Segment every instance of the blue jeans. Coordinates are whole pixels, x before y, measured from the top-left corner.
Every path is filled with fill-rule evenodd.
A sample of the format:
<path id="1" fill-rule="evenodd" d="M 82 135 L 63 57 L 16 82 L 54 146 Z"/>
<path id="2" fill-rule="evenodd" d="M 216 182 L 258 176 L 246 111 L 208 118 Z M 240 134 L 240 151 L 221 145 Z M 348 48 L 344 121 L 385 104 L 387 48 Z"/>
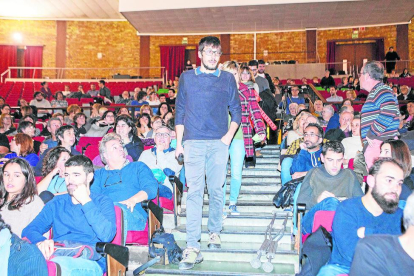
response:
<path id="1" fill-rule="evenodd" d="M 240 139 L 234 139 L 230 145 L 229 149 L 230 161 L 231 171 L 230 192 L 230 196 L 229 205 L 236 205 L 241 186 L 242 180 L 242 172 L 244 159 L 245 155 L 245 151 L 244 140 Z M 226 180 L 223 187 L 223 207 L 225 206 L 226 198 Z"/>
<path id="2" fill-rule="evenodd" d="M 308 234 L 312 233 L 313 224 L 314 220 L 315 213 L 318 211 L 335 211 L 337 208 L 340 202 L 337 198 L 331 197 L 329 197 L 320 202 L 314 206 L 313 206 L 309 212 L 307 212 L 303 218 L 302 229 L 302 234 Z"/>
<path id="3" fill-rule="evenodd" d="M 350 270 L 350 267 L 344 266 L 337 264 L 327 264 L 322 267 L 317 275 L 318 276 L 336 276 L 342 274 L 349 274 Z"/>
<path id="4" fill-rule="evenodd" d="M 172 191 L 166 186 L 162 184 L 158 184 L 158 187 L 159 197 L 163 197 L 171 200 L 172 198 Z"/>
<path id="5" fill-rule="evenodd" d="M 186 140 L 184 143 L 184 164 L 186 172 L 186 177 L 188 190 L 187 195 L 187 224 L 186 228 L 187 240 L 187 247 L 200 249 L 202 216 L 204 189 L 207 181 L 207 185 L 209 194 L 209 208 L 208 229 L 210 233 L 220 233 L 222 229 L 223 199 L 222 187 L 226 177 L 226 167 L 229 156 L 228 152 L 229 146 L 224 144 L 221 140 Z"/>
<path id="6" fill-rule="evenodd" d="M 97 262 L 85 259 L 69 257 L 56 257 L 51 260 L 60 265 L 62 272 L 62 276 L 82 276 L 86 275 L 97 276 L 102 276 L 103 272 L 101 268 Z"/>
<path id="7" fill-rule="evenodd" d="M 283 185 L 293 179 L 292 178 L 290 171 L 291 167 L 293 163 L 293 158 L 289 157 L 285 157 L 281 165 L 281 179 L 282 185 Z"/>

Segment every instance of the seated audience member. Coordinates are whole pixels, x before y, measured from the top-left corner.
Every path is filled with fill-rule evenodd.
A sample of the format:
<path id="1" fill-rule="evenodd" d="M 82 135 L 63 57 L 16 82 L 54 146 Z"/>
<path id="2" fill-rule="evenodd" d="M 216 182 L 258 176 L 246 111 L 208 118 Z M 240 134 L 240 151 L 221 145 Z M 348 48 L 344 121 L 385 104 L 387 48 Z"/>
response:
<path id="1" fill-rule="evenodd" d="M 407 202 L 403 212 L 403 224 L 406 231 L 401 236 L 393 235 L 382 235 L 368 236 L 358 242 L 356 247 L 354 256 L 349 275 L 354 276 L 372 275 L 379 276 L 412 275 L 414 270 L 414 194 L 411 194 L 407 200 Z"/>
<path id="2" fill-rule="evenodd" d="M 30 102 L 30 106 L 35 106 L 37 109 L 37 117 L 40 118 L 46 118 L 50 116 L 51 113 L 52 115 L 52 110 L 41 109 L 44 108 L 51 108 L 51 105 L 49 101 L 45 99 L 44 98 L 43 94 L 40 92 L 35 92 L 34 95 L 34 99 Z"/>
<path id="3" fill-rule="evenodd" d="M 320 85 L 318 77 L 313 77 L 312 79 L 312 83 L 315 87 L 319 87 Z"/>
<path id="4" fill-rule="evenodd" d="M 59 146 L 54 148 L 47 152 L 45 157 L 43 160 L 41 169 L 43 178 L 38 184 L 37 186 L 39 194 L 44 191 L 48 191 L 53 194 L 66 193 L 67 189 L 65 182 L 64 176 L 65 170 L 65 162 L 72 156 L 70 152 L 65 147 Z"/>
<path id="5" fill-rule="evenodd" d="M 5 104 L 1 106 L 1 114 L 8 114 L 10 115 L 11 108 L 9 104 Z"/>
<path id="6" fill-rule="evenodd" d="M 347 90 L 346 93 L 346 99 L 348 99 L 354 101 L 355 101 L 356 97 L 356 94 L 354 90 Z"/>
<path id="7" fill-rule="evenodd" d="M 350 99 L 344 99 L 341 104 L 341 107 L 346 106 L 353 106 L 353 101 Z"/>
<path id="8" fill-rule="evenodd" d="M 99 96 L 105 97 L 104 98 L 104 102 L 108 103 L 112 103 L 111 97 L 111 93 L 110 89 L 106 86 L 106 82 L 104 80 L 100 80 L 98 84 L 100 89 L 99 92 Z"/>
<path id="9" fill-rule="evenodd" d="M 279 104 L 279 108 L 282 108 L 283 105 L 288 106 L 293 102 L 299 104 L 297 105 L 304 104 L 305 104 L 305 100 L 304 98 L 299 96 L 299 87 L 295 85 L 291 87 L 291 94 L 292 95 L 286 94 L 282 97 L 282 101 Z M 290 114 L 290 110 L 288 109 L 286 109 L 286 113 L 289 114 Z M 287 95 L 287 98 L 286 96 Z"/>
<path id="10" fill-rule="evenodd" d="M 325 131 L 327 132 L 328 131 L 331 129 L 335 129 L 340 127 L 340 114 L 344 112 L 349 112 L 353 114 L 354 112 L 353 106 L 345 105 L 341 107 L 338 113 L 334 113 L 332 117 L 330 118 L 327 126 Z"/>
<path id="11" fill-rule="evenodd" d="M 161 103 L 160 102 L 158 98 L 158 96 L 156 92 L 151 92 L 149 95 L 149 99 L 148 101 L 149 105 L 153 106 L 157 106 Z"/>
<path id="12" fill-rule="evenodd" d="M 91 96 L 85 92 L 82 85 L 79 85 L 78 87 L 78 91 L 74 92 L 73 92 L 69 95 L 66 97 L 71 98 L 75 98 L 79 99 L 84 98 L 90 98 Z"/>
<path id="13" fill-rule="evenodd" d="M 142 139 L 149 138 L 151 138 L 152 133 L 151 130 L 152 130 L 151 123 L 151 119 L 149 115 L 145 113 L 142 113 L 144 114 L 138 116 L 137 129 L 137 136 Z M 150 133 L 151 131 L 151 135 Z"/>
<path id="14" fill-rule="evenodd" d="M 154 134 L 156 129 L 161 126 L 165 125 L 164 121 L 161 116 L 156 115 L 156 116 L 151 117 L 151 129 L 149 131 L 146 136 L 149 138 L 154 138 Z"/>
<path id="15" fill-rule="evenodd" d="M 302 137 L 297 139 L 291 143 L 291 144 L 288 148 L 283 154 L 288 155 L 296 155 L 301 148 L 300 149 L 300 144 L 304 142 L 304 140 L 303 135 Z M 303 129 L 306 129 L 307 126 L 312 123 L 320 125 L 319 124 L 318 119 L 314 116 L 313 115 L 309 115 L 306 119 L 304 124 Z"/>
<path id="16" fill-rule="evenodd" d="M 96 86 L 95 84 L 91 84 L 90 87 L 91 89 L 87 91 L 87 94 L 91 97 L 97 97 L 99 94 L 99 90 L 96 90 Z"/>
<path id="17" fill-rule="evenodd" d="M 341 142 L 345 149 L 344 156 L 344 164 L 347 166 L 349 159 L 355 158 L 356 155 L 358 151 L 362 152 L 363 147 L 360 135 L 360 117 L 354 117 L 351 124 L 352 133 L 351 137 L 344 138 Z"/>
<path id="18" fill-rule="evenodd" d="M 65 99 L 63 93 L 60 91 L 59 91 L 53 96 L 54 98 L 51 102 L 51 107 L 56 108 L 56 107 L 60 107 L 64 108 L 68 107 L 68 103 Z M 63 110 L 59 109 L 53 109 L 54 113 L 63 113 Z"/>
<path id="19" fill-rule="evenodd" d="M 150 106 L 150 105 L 145 104 L 141 106 L 139 110 L 139 114 L 141 115 L 145 113 L 149 115 L 152 118 L 154 115 L 153 110 Z"/>
<path id="20" fill-rule="evenodd" d="M 296 103 L 291 103 L 289 106 L 289 114 L 285 113 L 283 113 L 282 117 L 284 125 L 284 131 L 289 131 L 293 129 L 293 124 L 299 112 L 298 109 L 298 104 Z"/>
<path id="21" fill-rule="evenodd" d="M 64 87 L 64 91 L 62 91 L 62 92 L 65 97 L 69 96 L 72 92 L 71 93 L 69 85 L 65 85 Z"/>
<path id="22" fill-rule="evenodd" d="M 346 77 L 342 77 L 340 85 L 339 83 L 337 87 L 338 89 L 347 88 L 348 86 L 348 78 Z"/>
<path id="23" fill-rule="evenodd" d="M 80 246 L 84 245 L 94 248 L 97 242 L 111 242 L 116 234 L 115 211 L 114 206 L 110 199 L 103 195 L 90 191 L 90 185 L 94 177 L 94 171 L 92 163 L 86 156 L 80 155 L 69 158 L 65 164 L 65 178 L 68 194 L 55 196 L 43 209 L 40 213 L 23 231 L 22 235 L 34 244 L 36 244 L 46 259 L 59 264 L 62 270 L 62 275 L 92 275 L 101 276 L 106 270 L 106 259 L 101 256 L 97 256 L 96 261 L 80 257 L 76 258 L 62 254 L 58 254 L 54 249 L 55 242 L 64 244 L 67 246 Z M 42 235 L 50 230 L 53 227 L 53 239 L 47 239 Z"/>
<path id="24" fill-rule="evenodd" d="M 97 121 L 100 120 L 101 116 L 99 111 L 103 106 L 101 104 L 95 103 L 92 107 L 90 116 L 87 122 L 88 125 L 92 125 L 93 124 Z"/>
<path id="25" fill-rule="evenodd" d="M 307 212 L 303 218 L 302 225 L 302 234 L 308 234 L 312 233 L 313 222 L 315 213 L 320 210 L 329 211 L 335 211 L 340 201 L 340 200 L 357 196 L 362 196 L 363 194 L 360 184 L 354 172 L 348 169 L 341 169 L 344 156 L 344 148 L 340 142 L 336 141 L 332 141 L 323 144 L 321 158 L 323 165 L 310 170 L 304 179 L 301 186 L 297 202 L 306 204 L 306 208 Z"/>
<path id="26" fill-rule="evenodd" d="M 391 158 L 379 158 L 370 169 L 367 181 L 369 187 L 368 191 L 364 196 L 351 198 L 340 203 L 337 208 L 332 227 L 333 249 L 330 259 L 326 265 L 321 268 L 318 275 L 332 275 L 345 274 L 349 273 L 355 250 L 358 241 L 363 238 L 375 234 L 388 234 L 397 235 L 401 234 L 401 226 L 402 210 L 398 208 L 399 198 L 401 192 L 401 188 L 404 178 L 404 174 L 401 165 Z"/>
<path id="27" fill-rule="evenodd" d="M 26 121 L 22 121 L 19 125 L 17 131 L 17 133 L 22 133 L 26 134 L 32 138 L 32 140 L 35 135 L 35 131 L 36 129 L 33 123 Z M 40 148 L 41 142 L 37 141 L 38 140 L 33 140 L 33 148 L 35 153 L 38 154 L 40 150 Z"/>
<path id="28" fill-rule="evenodd" d="M 109 130 L 113 128 L 115 120 L 115 113 L 112 111 L 107 110 L 102 116 L 101 120 L 98 121 L 91 125 L 91 127 L 84 136 L 89 137 L 101 137 L 105 135 Z"/>
<path id="29" fill-rule="evenodd" d="M 157 115 L 163 117 L 166 113 L 171 112 L 172 112 L 172 110 L 169 104 L 164 102 L 160 102 L 162 103 L 158 106 L 158 110 L 156 114 Z"/>
<path id="30" fill-rule="evenodd" d="M 293 129 L 287 132 L 286 143 L 287 147 L 288 147 L 296 140 L 302 137 L 303 137 L 304 128 L 306 120 L 310 115 L 310 113 L 303 111 L 305 112 L 300 112 L 293 123 Z"/>
<path id="31" fill-rule="evenodd" d="M 23 119 L 21 118 L 27 115 L 30 115 L 34 113 L 32 107 L 30 107 L 24 99 L 23 99 L 18 100 L 22 102 L 24 101 L 26 105 L 20 107 L 20 109 L 17 109 L 13 115 L 15 119 Z"/>
<path id="32" fill-rule="evenodd" d="M 319 125 L 314 123 L 310 123 L 305 129 L 304 135 L 304 141 L 301 145 L 301 149 L 299 153 L 294 157 L 292 165 L 290 169 L 292 179 L 296 179 L 305 176 L 309 170 L 313 168 L 321 165 L 320 155 L 322 151 L 323 129 Z"/>
<path id="33" fill-rule="evenodd" d="M 4 157 L 6 155 L 10 152 L 10 148 L 9 141 L 6 135 L 2 134 L 0 134 L 0 157 Z"/>
<path id="34" fill-rule="evenodd" d="M 122 115 L 126 115 L 130 117 L 131 117 L 131 113 L 130 115 L 128 108 L 124 107 L 120 107 L 122 108 L 119 108 L 117 115 L 118 116 Z"/>
<path id="35" fill-rule="evenodd" d="M 85 135 L 87 133 L 86 124 L 86 116 L 84 113 L 80 112 L 76 114 L 73 119 L 74 123 L 73 125 L 75 130 L 75 136 L 78 141 L 80 137 Z"/>
<path id="36" fill-rule="evenodd" d="M 166 95 L 165 94 L 161 94 L 160 93 L 159 98 L 160 103 L 166 103 Z"/>
<path id="37" fill-rule="evenodd" d="M 298 107 L 298 112 L 302 111 L 303 110 L 307 109 L 305 104 L 299 104 Z"/>
<path id="38" fill-rule="evenodd" d="M 166 100 L 169 105 L 175 105 L 176 97 L 176 93 L 174 89 L 172 88 L 170 88 L 168 92 L 168 96 L 169 96 Z"/>
<path id="39" fill-rule="evenodd" d="M 323 107 L 322 114 L 322 118 L 319 119 L 320 122 L 322 127 L 326 127 L 331 119 L 335 113 L 334 108 L 333 109 L 332 105 L 327 105 Z"/>
<path id="40" fill-rule="evenodd" d="M 126 150 L 119 135 L 115 133 L 109 133 L 104 136 L 99 146 L 100 155 L 102 162 L 106 164 L 104 168 L 97 170 L 94 177 L 94 182 L 91 189 L 93 193 L 107 195 L 114 202 L 123 209 L 126 220 L 126 229 L 138 231 L 144 229 L 147 221 L 147 213 L 143 209 L 140 203 L 145 200 L 151 200 L 156 197 L 157 193 L 158 184 L 151 171 L 143 162 L 129 162 L 126 158 Z"/>
<path id="41" fill-rule="evenodd" d="M 10 149 L 11 153 L 7 154 L 2 160 L 4 162 L 9 160 L 10 159 L 18 157 L 23 159 L 27 161 L 30 165 L 30 166 L 35 167 L 39 161 L 39 157 L 38 156 L 34 151 L 32 138 L 28 135 L 23 133 L 18 133 L 12 140 L 10 143 Z"/>
<path id="42" fill-rule="evenodd" d="M 58 143 L 56 136 L 56 132 L 62 125 L 62 124 L 59 118 L 51 118 L 47 123 L 47 130 L 49 131 L 50 135 L 47 139 L 44 140 L 40 147 L 40 154 L 42 154 L 46 149 L 55 147 L 59 144 Z"/>
<path id="43" fill-rule="evenodd" d="M 400 87 L 401 94 L 397 97 L 397 100 L 404 100 L 413 101 L 414 99 L 414 95 L 408 86 L 404 85 Z"/>
<path id="44" fill-rule="evenodd" d="M 64 122 L 64 115 L 61 113 L 54 113 L 52 116 L 52 118 L 57 118 L 61 121 L 62 125 L 66 124 Z"/>
<path id="45" fill-rule="evenodd" d="M 12 118 L 9 114 L 5 113 L 0 115 L 0 133 L 2 134 L 9 135 L 17 130 L 15 129 L 12 122 Z"/>
<path id="46" fill-rule="evenodd" d="M 328 102 L 342 102 L 343 100 L 343 98 L 342 97 L 337 95 L 337 91 L 335 87 L 336 86 L 331 86 L 329 89 L 330 95 L 332 95 L 325 100 Z"/>
<path id="47" fill-rule="evenodd" d="M 401 78 L 411 77 L 411 75 L 408 70 L 408 68 L 404 68 L 403 72 L 398 76 Z"/>
<path id="48" fill-rule="evenodd" d="M 352 85 L 349 87 L 352 88 L 353 90 L 360 91 L 360 83 L 358 78 L 355 78 L 353 81 Z"/>
<path id="49" fill-rule="evenodd" d="M 56 131 L 56 138 L 58 143 L 57 146 L 61 146 L 67 149 L 71 154 L 72 155 L 80 155 L 80 154 L 75 148 L 76 139 L 75 134 L 74 127 L 70 125 L 65 125 L 61 127 Z M 52 148 L 48 148 L 40 155 L 40 159 L 36 167 L 35 168 L 35 175 L 37 176 L 41 176 L 42 174 L 42 169 L 43 161 L 46 155 Z"/>
<path id="50" fill-rule="evenodd" d="M 331 75 L 329 70 L 326 70 L 325 73 L 324 77 L 322 77 L 320 84 L 321 87 L 328 87 L 335 86 L 335 81 Z"/>
<path id="51" fill-rule="evenodd" d="M 170 147 L 171 137 L 171 131 L 166 126 L 161 126 L 155 130 L 155 144 L 154 148 L 144 151 L 139 159 L 139 160 L 147 165 L 152 171 L 159 184 L 158 188 L 159 190 L 159 196 L 164 197 L 171 199 L 172 197 L 172 186 L 170 182 L 168 177 L 171 175 L 178 175 L 182 167 L 182 163 L 180 165 L 175 157 L 175 148 Z"/>
<path id="52" fill-rule="evenodd" d="M 5 104 L 5 99 L 2 97 L 0 97 L 0 106 Z"/>
<path id="53" fill-rule="evenodd" d="M 167 123 L 170 119 L 174 117 L 173 113 L 171 112 L 167 112 L 169 113 L 164 114 L 164 116 L 162 117 L 164 124 L 168 124 Z"/>
<path id="54" fill-rule="evenodd" d="M 67 111 L 66 109 L 68 116 L 67 116 L 64 117 L 64 123 L 68 125 L 72 125 L 74 122 L 74 116 L 78 113 L 82 112 L 81 108 L 76 104 L 70 104 L 72 105 L 68 106 Z"/>
<path id="55" fill-rule="evenodd" d="M 124 91 L 116 102 L 116 104 L 123 104 L 128 105 L 131 101 L 130 96 L 128 91 Z"/>
<path id="56" fill-rule="evenodd" d="M 20 239 L 17 235 L 12 232 L 9 225 L 6 224 L 0 214 L 0 238 L 1 236 L 0 245 L 0 263 L 0 275 L 27 275 L 48 276 L 48 271 L 46 261 L 36 245 L 30 243 L 25 240 Z"/>
<path id="57" fill-rule="evenodd" d="M 131 117 L 126 115 L 122 115 L 117 117 L 115 124 L 114 132 L 118 134 L 121 138 L 126 150 L 127 150 L 128 155 L 132 157 L 133 161 L 137 161 L 144 150 L 143 144 L 141 140 L 137 135 L 137 130 L 134 122 Z"/>
<path id="58" fill-rule="evenodd" d="M 22 231 L 39 213 L 45 204 L 37 194 L 37 190 L 36 183 L 31 166 L 24 159 L 16 158 L 10 160 L 3 166 L 2 171 L 0 189 L 0 214 L 6 223 L 10 225 L 12 230 L 17 236 L 22 237 Z"/>
<path id="59" fill-rule="evenodd" d="M 403 120 L 402 124 L 403 124 L 400 128 L 400 133 L 405 133 L 407 129 L 409 131 L 410 131 L 414 129 L 413 125 L 414 121 L 413 119 L 414 117 L 414 101 L 409 101 L 407 104 L 407 110 L 408 116 L 407 118 Z M 403 129 L 405 130 L 402 130 Z"/>
<path id="60" fill-rule="evenodd" d="M 317 117 L 322 117 L 323 108 L 324 106 L 323 107 L 323 103 L 322 101 L 318 99 L 319 100 L 315 100 L 314 104 L 313 102 L 313 106 L 314 112 L 311 114 Z"/>
<path id="61" fill-rule="evenodd" d="M 140 106 L 146 104 L 148 104 L 147 99 L 147 92 L 142 91 L 138 91 L 140 92 L 134 94 L 134 98 L 131 102 L 130 105 Z"/>
<path id="62" fill-rule="evenodd" d="M 398 162 L 402 166 L 404 173 L 404 182 L 402 187 L 402 191 L 400 196 L 400 200 L 406 200 L 411 193 L 414 189 L 413 181 L 411 177 L 412 165 L 412 159 L 411 154 L 407 145 L 404 141 L 400 140 L 390 139 L 382 142 L 381 148 L 380 157 L 389 157 Z"/>
<path id="63" fill-rule="evenodd" d="M 325 133 L 325 137 L 329 140 L 334 141 L 332 140 L 342 141 L 344 138 L 351 137 L 352 133 L 352 129 L 351 124 L 354 117 L 353 113 L 352 113 L 345 111 L 340 114 L 339 121 L 339 127 L 334 129 L 331 129 Z"/>

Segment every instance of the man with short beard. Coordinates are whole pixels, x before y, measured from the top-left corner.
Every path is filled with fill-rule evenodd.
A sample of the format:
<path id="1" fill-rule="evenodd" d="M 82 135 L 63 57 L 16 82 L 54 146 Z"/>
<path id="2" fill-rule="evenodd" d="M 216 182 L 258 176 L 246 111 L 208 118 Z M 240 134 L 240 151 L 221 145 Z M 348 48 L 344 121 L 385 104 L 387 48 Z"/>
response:
<path id="1" fill-rule="evenodd" d="M 363 197 L 357 197 L 343 201 L 337 208 L 332 227 L 333 247 L 332 254 L 327 264 L 320 270 L 318 275 L 329 275 L 347 274 L 349 273 L 355 250 L 358 241 L 363 238 L 375 234 L 386 234 L 397 235 L 401 234 L 401 226 L 402 210 L 398 208 L 399 198 L 401 192 L 401 188 L 404 178 L 404 174 L 401 165 L 391 158 L 380 158 L 374 163 L 370 169 L 367 181 L 369 188 L 368 192 Z"/>

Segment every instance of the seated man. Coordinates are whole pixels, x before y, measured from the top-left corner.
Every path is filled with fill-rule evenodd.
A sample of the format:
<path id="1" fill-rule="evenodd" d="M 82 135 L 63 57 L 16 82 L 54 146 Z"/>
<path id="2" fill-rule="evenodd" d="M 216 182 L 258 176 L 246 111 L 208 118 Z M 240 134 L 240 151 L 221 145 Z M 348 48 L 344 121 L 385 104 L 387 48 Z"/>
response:
<path id="1" fill-rule="evenodd" d="M 80 155 L 80 154 L 75 148 L 75 146 L 76 140 L 74 127 L 70 125 L 65 125 L 63 126 L 62 126 L 57 130 L 55 135 L 59 146 L 65 147 L 71 154 L 72 155 Z M 36 177 L 37 176 L 41 176 L 42 172 L 43 160 L 47 154 L 52 148 L 47 148 L 40 156 L 40 157 L 39 161 L 34 169 Z"/>
<path id="2" fill-rule="evenodd" d="M 116 234 L 115 212 L 114 205 L 108 197 L 90 191 L 90 184 L 94 177 L 94 172 L 92 162 L 85 156 L 80 155 L 69 158 L 65 163 L 65 178 L 68 194 L 55 196 L 42 210 L 36 218 L 23 230 L 22 235 L 38 246 L 45 258 L 59 264 L 62 270 L 62 275 L 92 275 L 101 276 L 106 270 L 106 263 L 105 258 L 96 255 L 95 261 L 87 259 L 83 257 L 75 258 L 71 255 L 62 256 L 59 251 L 54 251 L 55 247 L 55 242 L 65 244 L 70 243 L 71 246 L 80 245 L 87 245 L 94 249 L 97 242 L 111 242 Z M 53 230 L 53 239 L 46 239 L 43 235 L 52 228 Z"/>
<path id="3" fill-rule="evenodd" d="M 353 113 L 347 112 L 349 111 L 345 111 L 340 114 L 339 119 L 339 126 L 340 127 L 331 129 L 328 131 L 326 131 L 325 136 L 328 140 L 332 141 L 336 140 L 337 141 L 342 141 L 344 138 L 351 137 L 352 133 L 352 131 L 351 124 L 354 117 Z"/>
<path id="4" fill-rule="evenodd" d="M 325 131 L 326 132 L 330 130 L 331 129 L 335 129 L 340 127 L 340 121 L 339 123 L 340 115 L 341 113 L 345 112 L 349 112 L 353 114 L 354 114 L 354 109 L 352 106 L 348 105 L 345 105 L 341 107 L 338 113 L 334 113 L 332 117 L 330 118 L 326 128 Z"/>
<path id="5" fill-rule="evenodd" d="M 402 210 L 398 208 L 399 198 L 401 192 L 401 188 L 404 178 L 404 174 L 401 165 L 391 158 L 379 158 L 370 169 L 367 181 L 369 188 L 367 194 L 361 197 L 357 197 L 346 200 L 340 203 L 337 208 L 332 227 L 333 249 L 330 259 L 326 265 L 322 267 L 317 276 L 328 276 L 349 273 L 355 250 L 358 241 L 366 236 L 377 234 L 390 234 L 397 235 L 401 234 L 401 226 Z"/>
<path id="6" fill-rule="evenodd" d="M 45 118 L 49 117 L 52 112 L 52 110 L 41 109 L 44 108 L 51 108 L 51 105 L 49 101 L 45 99 L 43 94 L 40 92 L 35 92 L 34 95 L 34 99 L 30 101 L 30 106 L 35 106 L 37 109 L 37 117 L 40 118 Z"/>
<path id="7" fill-rule="evenodd" d="M 40 154 L 42 154 L 46 149 L 55 147 L 59 144 L 58 143 L 56 136 L 56 132 L 62 125 L 62 124 L 59 118 L 51 118 L 47 123 L 47 129 L 50 133 L 50 137 L 49 137 L 45 140 L 43 142 L 40 146 Z"/>
<path id="8" fill-rule="evenodd" d="M 299 178 L 305 176 L 309 170 L 313 168 L 321 165 L 320 155 L 322 151 L 321 147 L 323 139 L 323 129 L 319 125 L 314 123 L 310 123 L 305 129 L 304 134 L 304 142 L 300 146 L 301 149 L 298 155 L 293 158 L 293 162 L 290 171 L 293 179 Z"/>
<path id="9" fill-rule="evenodd" d="M 358 151 L 362 151 L 363 147 L 362 142 L 360 135 L 360 122 L 361 120 L 359 116 L 355 116 L 351 124 L 352 136 L 344 139 L 341 142 L 344 147 L 345 151 L 344 156 L 344 166 L 348 164 L 349 159 L 355 158 L 356 155 Z"/>
<path id="10" fill-rule="evenodd" d="M 332 95 L 325 100 L 328 102 L 341 102 L 343 101 L 343 97 L 339 96 L 337 96 L 337 91 L 335 87 L 336 86 L 331 86 L 329 89 L 330 95 Z"/>
<path id="11" fill-rule="evenodd" d="M 315 102 L 313 104 L 314 112 L 311 114 L 317 117 L 322 117 L 323 115 L 323 107 L 324 109 L 323 103 L 322 101 L 318 99 L 319 100 L 315 100 Z"/>
<path id="12" fill-rule="evenodd" d="M 149 200 L 154 199 L 157 195 L 158 183 L 150 169 L 142 162 L 129 162 L 126 158 L 127 154 L 120 136 L 115 133 L 110 133 L 105 135 L 100 143 L 99 148 L 100 156 L 102 161 L 106 166 L 96 171 L 93 184 L 91 188 L 92 192 L 107 195 L 114 202 L 124 210 L 124 214 L 126 218 L 126 230 L 131 230 L 135 231 L 144 230 L 148 215 L 139 203 L 145 200 Z"/>
<path id="13" fill-rule="evenodd" d="M 182 166 L 175 157 L 175 148 L 170 147 L 171 137 L 171 130 L 163 125 L 155 130 L 155 147 L 151 149 L 144 151 L 140 156 L 139 160 L 147 165 L 152 171 L 155 177 L 161 185 L 158 186 L 159 190 L 159 196 L 164 197 L 171 199 L 172 197 L 172 187 L 167 176 L 174 175 L 178 176 Z"/>
<path id="14" fill-rule="evenodd" d="M 365 275 L 385 276 L 404 275 L 412 275 L 414 268 L 414 194 L 412 194 L 408 197 L 404 211 L 404 217 L 403 219 L 405 232 L 402 236 L 384 235 L 369 236 L 359 241 L 355 249 L 355 253 L 350 272 L 350 275 L 354 276 Z"/>
<path id="15" fill-rule="evenodd" d="M 344 148 L 340 142 L 336 141 L 333 141 L 323 144 L 321 158 L 323 165 L 310 170 L 303 181 L 301 187 L 297 202 L 306 204 L 306 208 L 307 212 L 303 218 L 302 229 L 302 234 L 310 234 L 312 230 L 314 216 L 316 212 L 321 210 L 328 211 L 335 211 L 340 201 L 340 200 L 357 196 L 362 196 L 363 194 L 360 184 L 354 172 L 348 169 L 341 169 L 344 155 Z"/>
<path id="16" fill-rule="evenodd" d="M 279 103 L 279 107 L 282 108 L 282 107 L 285 102 L 287 107 L 288 105 L 288 108 L 291 103 L 297 103 L 298 105 L 303 104 L 305 104 L 305 100 L 304 98 L 299 96 L 299 91 L 300 93 L 299 87 L 295 85 L 291 87 L 291 95 L 287 94 L 283 96 L 282 99 L 283 100 Z M 286 109 L 286 114 L 290 114 L 290 110 L 288 109 Z M 287 95 L 287 98 L 286 96 Z"/>

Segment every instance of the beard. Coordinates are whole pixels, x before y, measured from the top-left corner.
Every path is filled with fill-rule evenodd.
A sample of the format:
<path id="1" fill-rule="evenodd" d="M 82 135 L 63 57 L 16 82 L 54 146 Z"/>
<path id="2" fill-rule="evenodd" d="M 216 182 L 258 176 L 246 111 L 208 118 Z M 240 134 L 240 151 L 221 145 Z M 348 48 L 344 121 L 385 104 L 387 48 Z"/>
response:
<path id="1" fill-rule="evenodd" d="M 264 69 L 262 70 L 258 70 L 259 75 L 260 74 L 264 74 L 265 70 Z"/>
<path id="2" fill-rule="evenodd" d="M 399 197 L 398 194 L 394 193 L 397 197 L 396 196 L 397 199 L 395 200 L 387 200 L 384 196 L 379 193 L 377 187 L 375 186 L 372 191 L 372 195 L 374 199 L 377 203 L 383 210 L 385 213 L 392 214 L 397 210 L 399 202 L 398 199 Z"/>
<path id="3" fill-rule="evenodd" d="M 216 70 L 218 67 L 218 62 L 216 63 L 214 67 L 211 67 L 209 66 L 205 63 L 204 62 L 202 59 L 202 63 L 205 69 L 210 70 Z"/>

